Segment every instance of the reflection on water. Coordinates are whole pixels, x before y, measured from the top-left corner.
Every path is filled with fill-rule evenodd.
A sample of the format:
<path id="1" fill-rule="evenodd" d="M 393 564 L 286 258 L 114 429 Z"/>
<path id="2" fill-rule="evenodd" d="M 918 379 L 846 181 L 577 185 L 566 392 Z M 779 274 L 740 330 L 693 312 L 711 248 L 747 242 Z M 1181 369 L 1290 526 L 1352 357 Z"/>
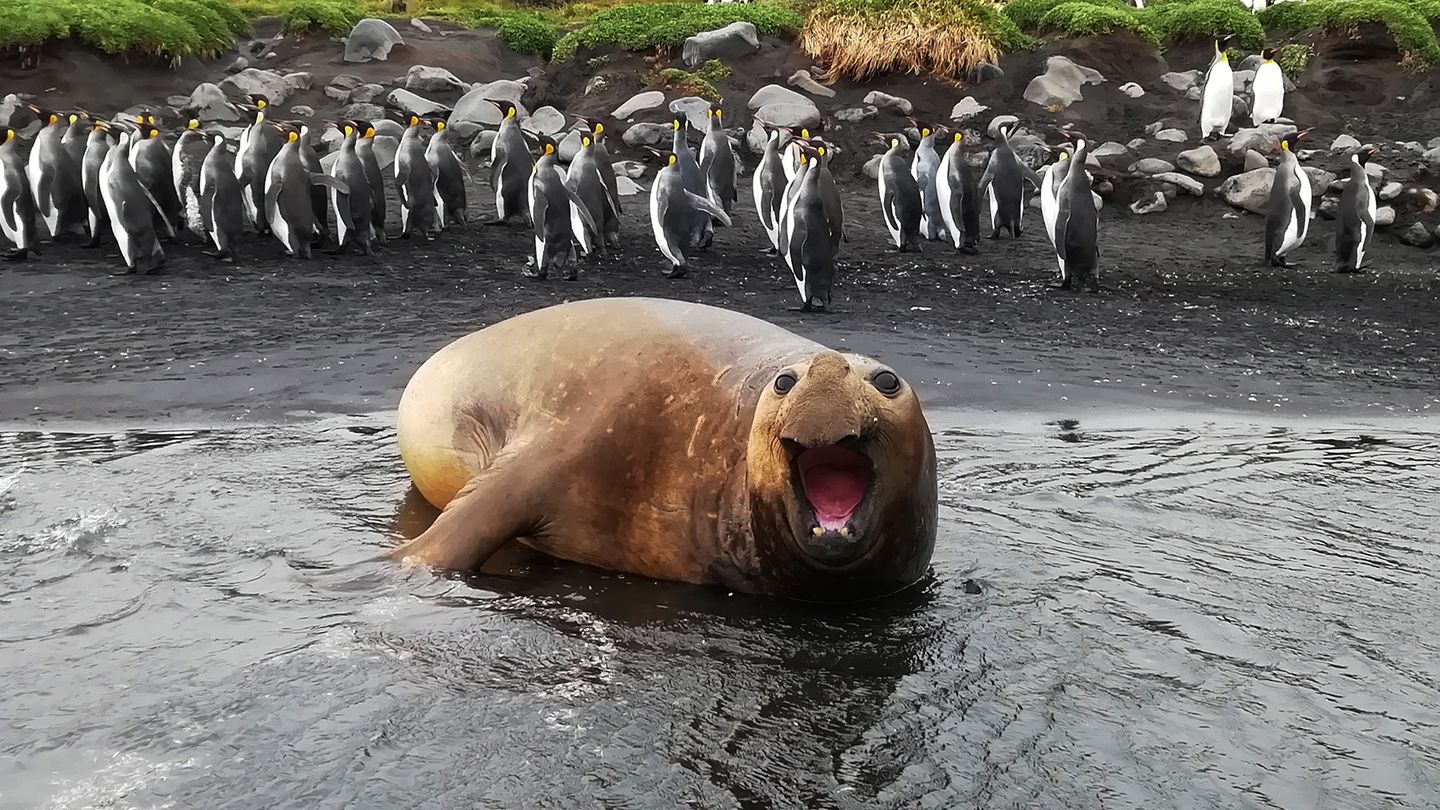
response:
<path id="1" fill-rule="evenodd" d="M 242 806 L 731 807 L 1321 808 L 1434 807 L 1440 794 L 1440 693 L 1435 522 L 1440 515 L 1440 443 L 1426 430 L 1212 426 L 1093 430 L 1074 422 L 941 433 L 942 527 L 932 579 L 900 598 L 850 611 L 808 607 L 597 572 L 514 549 L 469 581 L 403 573 L 372 558 L 392 537 L 422 530 L 430 513 L 411 499 L 385 417 L 266 429 L 0 433 L 0 717 L 0 808 L 211 807 L 223 796 Z"/>

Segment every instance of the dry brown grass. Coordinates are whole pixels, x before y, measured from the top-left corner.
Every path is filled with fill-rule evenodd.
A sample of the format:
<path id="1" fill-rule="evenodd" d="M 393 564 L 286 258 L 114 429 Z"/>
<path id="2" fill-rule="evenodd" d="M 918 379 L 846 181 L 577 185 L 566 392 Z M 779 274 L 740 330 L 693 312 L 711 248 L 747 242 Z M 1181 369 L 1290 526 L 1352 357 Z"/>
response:
<path id="1" fill-rule="evenodd" d="M 1026 37 L 987 0 L 853 0 L 823 0 L 810 10 L 798 44 L 805 52 L 826 66 L 828 80 L 864 80 L 890 73 L 926 74 L 948 79 L 960 77 L 983 61 L 996 62 L 1003 51 L 1026 47 Z"/>

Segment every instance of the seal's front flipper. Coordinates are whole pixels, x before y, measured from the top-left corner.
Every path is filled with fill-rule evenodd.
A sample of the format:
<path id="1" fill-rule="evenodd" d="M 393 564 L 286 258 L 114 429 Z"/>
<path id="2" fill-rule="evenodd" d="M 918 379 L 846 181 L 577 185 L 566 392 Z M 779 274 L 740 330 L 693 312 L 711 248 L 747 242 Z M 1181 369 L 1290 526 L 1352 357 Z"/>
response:
<path id="1" fill-rule="evenodd" d="M 528 484 L 517 475 L 520 465 L 512 459 L 510 463 L 501 462 L 479 473 L 454 496 L 431 526 L 421 535 L 391 551 L 388 556 L 400 560 L 406 565 L 424 565 L 453 570 L 475 570 L 501 547 L 514 538 L 532 534 L 540 524 Z"/>

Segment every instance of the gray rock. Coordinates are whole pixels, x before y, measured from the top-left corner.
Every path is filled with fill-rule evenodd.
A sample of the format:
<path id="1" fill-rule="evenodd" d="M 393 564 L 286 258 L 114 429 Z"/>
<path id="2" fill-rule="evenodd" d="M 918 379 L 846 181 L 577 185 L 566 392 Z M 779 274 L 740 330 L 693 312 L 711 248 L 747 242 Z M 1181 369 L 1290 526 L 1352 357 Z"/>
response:
<path id="1" fill-rule="evenodd" d="M 1267 166 L 1227 178 L 1216 192 L 1228 203 L 1252 213 L 1264 214 L 1276 170 Z"/>
<path id="2" fill-rule="evenodd" d="M 397 137 L 377 134 L 373 140 L 373 150 L 382 171 L 388 169 L 393 165 L 399 142 Z M 338 156 L 338 152 L 332 153 Z"/>
<path id="3" fill-rule="evenodd" d="M 254 68 L 249 68 L 220 81 L 219 86 L 225 93 L 241 96 L 252 94 L 265 95 L 271 105 L 283 105 L 291 93 L 289 85 L 281 75 L 273 71 Z"/>
<path id="4" fill-rule="evenodd" d="M 1312 197 L 1318 197 L 1325 193 L 1326 190 L 1335 178 L 1335 174 L 1317 167 L 1303 166 L 1301 170 L 1306 173 L 1310 180 L 1311 186 Z"/>
<path id="5" fill-rule="evenodd" d="M 482 130 L 471 143 L 470 149 L 471 157 L 488 161 L 493 145 L 498 133 L 494 130 Z"/>
<path id="6" fill-rule="evenodd" d="M 385 90 L 382 85 L 374 83 L 365 83 L 351 90 L 350 100 L 353 102 L 371 102 L 385 95 Z"/>
<path id="7" fill-rule="evenodd" d="M 1145 138 L 1136 138 L 1126 143 L 1126 146 L 1131 150 L 1137 151 L 1143 148 L 1146 144 Z"/>
<path id="8" fill-rule="evenodd" d="M 1398 142 L 1396 146 L 1418 154 L 1422 153 L 1426 150 L 1422 145 L 1414 141 Z"/>
<path id="9" fill-rule="evenodd" d="M 405 128 L 397 121 L 387 118 L 376 120 L 371 120 L 372 125 L 376 131 L 378 137 L 382 135 L 395 139 L 397 142 L 403 135 Z"/>
<path id="10" fill-rule="evenodd" d="M 863 107 L 842 109 L 838 111 L 834 114 L 835 119 L 847 123 L 856 123 L 873 118 L 879 113 L 876 107 L 867 105 Z"/>
<path id="11" fill-rule="evenodd" d="M 1305 149 L 1303 150 L 1297 150 L 1295 153 L 1298 159 L 1303 162 L 1311 160 L 1319 156 L 1320 150 L 1310 149 Z"/>
<path id="12" fill-rule="evenodd" d="M 643 163 L 631 160 L 625 160 L 612 163 L 612 167 L 617 176 L 625 176 L 635 179 L 642 177 L 645 171 L 645 167 Z"/>
<path id="13" fill-rule="evenodd" d="M 576 130 L 571 130 L 560 141 L 557 146 L 557 156 L 559 161 L 567 164 L 574 160 L 582 146 L 582 134 Z"/>
<path id="14" fill-rule="evenodd" d="M 877 180 L 879 176 L 879 169 L 883 155 L 875 155 L 864 164 L 863 169 L 864 174 L 869 178 L 873 180 Z"/>
<path id="15" fill-rule="evenodd" d="M 682 58 L 687 65 L 692 67 L 710 59 L 727 60 L 739 59 L 754 54 L 759 48 L 759 38 L 755 25 L 749 22 L 740 21 L 732 23 L 719 29 L 697 33 L 684 41 L 682 48 Z"/>
<path id="16" fill-rule="evenodd" d="M 1145 127 L 1144 131 L 1145 137 L 1153 137 L 1160 131 L 1165 128 L 1165 123 L 1162 119 L 1161 121 L 1152 122 Z"/>
<path id="17" fill-rule="evenodd" d="M 1251 171 L 1255 169 L 1268 167 L 1269 163 L 1265 156 L 1253 150 L 1247 150 L 1244 157 L 1244 171 Z"/>
<path id="18" fill-rule="evenodd" d="M 414 64 L 406 71 L 403 88 L 410 91 L 421 93 L 468 92 L 469 86 L 447 69 Z"/>
<path id="19" fill-rule="evenodd" d="M 502 79 L 487 83 L 473 85 L 471 89 L 457 101 L 450 119 L 451 122 L 471 122 L 487 126 L 498 126 L 502 119 L 499 109 L 487 99 L 508 100 L 517 106 L 517 114 L 522 118 L 528 114 L 521 100 L 526 88 L 520 81 Z"/>
<path id="20" fill-rule="evenodd" d="M 249 60 L 243 56 L 238 56 L 226 69 L 227 73 L 236 73 L 246 70 L 250 65 Z"/>
<path id="21" fill-rule="evenodd" d="M 315 116 L 316 112 L 312 107 L 305 105 L 296 105 L 291 108 L 291 114 L 303 118 L 310 118 Z"/>
<path id="22" fill-rule="evenodd" d="M 1024 93 L 1024 99 L 1047 109 L 1058 108 L 1062 109 L 1082 99 L 1081 86 L 1100 83 L 1105 80 L 1098 71 L 1078 65 L 1068 58 L 1056 55 L 1047 59 L 1045 73 L 1032 79 Z"/>
<path id="23" fill-rule="evenodd" d="M 750 129 L 746 132 L 745 139 L 745 143 L 749 152 L 757 155 L 762 154 L 766 145 L 768 136 L 762 125 L 759 121 L 753 121 Z"/>
<path id="24" fill-rule="evenodd" d="M 709 125 L 709 117 L 707 112 L 710 107 L 710 102 L 705 99 L 694 96 L 688 96 L 671 101 L 668 108 L 672 114 L 684 114 L 691 128 L 701 133 L 707 132 Z"/>
<path id="25" fill-rule="evenodd" d="M 211 83 L 202 83 L 196 87 L 187 100 L 187 106 L 197 110 L 201 120 L 206 122 L 219 121 L 237 121 L 243 118 L 236 108 L 228 102 L 226 94 L 218 85 Z M 4 121 L 4 116 L 0 113 L 0 121 Z"/>
<path id="26" fill-rule="evenodd" d="M 1204 185 L 1199 181 L 1185 175 L 1174 172 L 1164 172 L 1153 175 L 1151 179 L 1173 185 L 1193 196 L 1204 196 Z"/>
<path id="27" fill-rule="evenodd" d="M 1434 242 L 1434 238 L 1430 232 L 1423 223 L 1415 222 L 1398 236 L 1399 241 L 1407 245 L 1422 248 L 1428 247 Z"/>
<path id="28" fill-rule="evenodd" d="M 357 23 L 346 39 L 344 61 L 354 63 L 373 61 L 385 61 L 394 46 L 404 44 L 403 38 L 393 26 L 383 20 L 372 18 L 366 18 Z"/>
<path id="29" fill-rule="evenodd" d="M 750 99 L 747 106 L 751 110 L 756 110 L 769 105 L 782 103 L 814 106 L 814 102 L 806 96 L 788 88 L 775 84 L 768 84 L 756 91 Z"/>
<path id="30" fill-rule="evenodd" d="M 340 114 L 341 118 L 369 121 L 378 121 L 384 119 L 386 115 L 384 107 L 372 103 L 364 102 L 362 103 L 352 103 L 341 110 Z"/>
<path id="31" fill-rule="evenodd" d="M 1103 209 L 1104 205 L 1104 200 L 1100 195 L 1092 190 L 1092 201 L 1096 210 L 1099 211 Z"/>
<path id="32" fill-rule="evenodd" d="M 1358 150 L 1362 144 L 1357 139 L 1347 134 L 1341 134 L 1335 138 L 1330 147 L 1330 151 L 1341 151 Z"/>
<path id="33" fill-rule="evenodd" d="M 1197 86 L 1193 86 L 1184 92 L 1187 100 L 1196 101 L 1201 100 L 1203 93 L 1202 89 Z"/>
<path id="34" fill-rule="evenodd" d="M 967 96 L 954 106 L 951 113 L 951 120 L 960 123 L 964 123 L 990 108 L 985 105 L 979 104 L 973 96 Z"/>
<path id="35" fill-rule="evenodd" d="M 582 91 L 582 95 L 588 96 L 593 94 L 605 92 L 609 87 L 609 81 L 603 76 L 597 75 L 591 77 L 587 82 Z"/>
<path id="36" fill-rule="evenodd" d="M 190 97 L 180 94 L 166 96 L 166 105 L 177 109 L 185 107 L 188 103 Z"/>
<path id="37" fill-rule="evenodd" d="M 1125 145 L 1114 142 L 1105 142 L 1091 151 L 1089 154 L 1099 159 L 1116 158 L 1124 158 L 1128 159 L 1131 149 Z"/>
<path id="38" fill-rule="evenodd" d="M 328 85 L 333 86 L 348 90 L 352 90 L 365 83 L 361 77 L 351 74 L 339 74 L 334 77 Z"/>
<path id="39" fill-rule="evenodd" d="M 1185 92 L 1199 84 L 1203 76 L 1202 70 L 1191 70 L 1190 71 L 1165 73 L 1160 78 L 1162 82 L 1177 92 Z"/>
<path id="40" fill-rule="evenodd" d="M 1181 169 L 1189 173 L 1205 177 L 1215 177 L 1219 175 L 1222 169 L 1220 159 L 1211 145 L 1203 145 L 1196 148 L 1180 152 L 1177 159 L 1178 164 Z"/>
<path id="41" fill-rule="evenodd" d="M 1007 124 L 1013 125 L 1018 123 L 1018 117 L 1013 115 L 998 115 L 992 118 L 987 128 L 987 134 L 990 138 L 994 139 L 999 137 L 1001 127 Z"/>
<path id="42" fill-rule="evenodd" d="M 1138 200 L 1131 204 L 1130 210 L 1137 215 L 1141 215 L 1165 212 L 1168 208 L 1168 202 L 1165 195 L 1161 192 L 1156 191 L 1150 198 L 1142 200 Z"/>
<path id="43" fill-rule="evenodd" d="M 807 100 L 806 104 L 778 103 L 768 104 L 755 111 L 754 116 L 774 126 L 787 127 L 815 127 L 819 125 L 821 118 L 818 108 Z"/>
<path id="44" fill-rule="evenodd" d="M 833 98 L 836 94 L 834 90 L 821 84 L 805 69 L 800 69 L 790 76 L 786 83 L 792 86 L 797 87 L 810 94 L 828 98 Z"/>
<path id="45" fill-rule="evenodd" d="M 332 84 L 324 88 L 324 94 L 329 98 L 342 104 L 346 103 L 350 100 L 351 90 L 336 86 Z"/>
<path id="46" fill-rule="evenodd" d="M 612 117 L 621 120 L 626 120 L 638 112 L 654 108 L 664 104 L 665 97 L 662 91 L 647 91 L 635 95 L 618 107 L 612 113 Z"/>
<path id="47" fill-rule="evenodd" d="M 1319 203 L 1315 208 L 1317 215 L 1324 219 L 1331 220 L 1335 219 L 1338 208 L 1338 197 L 1330 196 L 1326 196 L 1321 199 Z"/>
<path id="48" fill-rule="evenodd" d="M 532 113 L 522 123 L 523 128 L 536 132 L 548 135 L 554 135 L 565 129 L 566 119 L 563 113 L 550 106 L 543 106 Z"/>
<path id="49" fill-rule="evenodd" d="M 1160 141 L 1175 143 L 1182 143 L 1187 140 L 1187 136 L 1181 129 L 1169 128 L 1160 131 L 1155 134 L 1155 138 Z"/>
<path id="50" fill-rule="evenodd" d="M 1377 197 L 1382 201 L 1389 201 L 1393 200 L 1399 196 L 1403 188 L 1401 183 L 1392 181 L 1384 185 L 1379 191 Z"/>
<path id="51" fill-rule="evenodd" d="M 625 197 L 634 196 L 646 190 L 639 185 L 631 178 L 622 176 L 617 176 L 616 181 L 616 187 L 617 195 Z"/>
<path id="52" fill-rule="evenodd" d="M 1176 167 L 1167 161 L 1155 158 L 1144 158 L 1128 166 L 1128 172 L 1150 175 L 1175 171 Z"/>
<path id="53" fill-rule="evenodd" d="M 307 72 L 292 72 L 286 74 L 282 77 L 287 87 L 292 94 L 307 90 L 312 88 L 314 80 L 312 74 Z"/>
<path id="54" fill-rule="evenodd" d="M 1266 155 L 1279 154 L 1281 141 L 1291 136 L 1295 131 L 1293 126 L 1280 124 L 1263 124 L 1258 127 L 1239 129 L 1229 140 L 1227 147 L 1231 155 L 1241 155 L 1247 150 L 1253 150 Z"/>
<path id="55" fill-rule="evenodd" d="M 1377 182 L 1383 179 L 1388 170 L 1385 166 L 1372 161 L 1366 163 L 1364 168 L 1367 175 L 1371 180 Z"/>
<path id="56" fill-rule="evenodd" d="M 1256 72 L 1253 70 L 1233 70 L 1232 74 L 1233 86 L 1238 94 L 1243 93 L 1249 93 Z"/>
<path id="57" fill-rule="evenodd" d="M 1005 74 L 1002 68 L 991 62 L 981 62 L 969 71 L 967 77 L 967 81 L 973 85 L 979 84 L 991 80 L 1003 78 Z"/>
<path id="58" fill-rule="evenodd" d="M 669 125 L 653 123 L 636 123 L 627 128 L 621 137 L 624 143 L 632 147 L 656 146 L 668 142 L 672 137 L 673 128 Z"/>
<path id="59" fill-rule="evenodd" d="M 11 93 L 4 96 L 3 100 L 0 100 L 0 127 L 10 127 L 15 128 L 34 120 L 34 115 L 25 107 L 25 103 L 17 94 Z"/>
<path id="60" fill-rule="evenodd" d="M 1376 209 L 1375 223 L 1377 228 L 1390 226 L 1395 222 L 1396 214 L 1394 207 L 1388 206 L 1381 206 Z"/>
<path id="61" fill-rule="evenodd" d="M 909 100 L 879 91 L 871 91 L 864 98 L 865 104 L 874 106 L 880 110 L 888 111 L 907 116 L 911 115 L 913 111 L 913 105 Z"/>
<path id="62" fill-rule="evenodd" d="M 1127 96 L 1133 99 L 1137 99 L 1143 97 L 1145 93 L 1144 89 L 1137 83 L 1132 81 L 1126 83 L 1118 89 Z"/>
<path id="63" fill-rule="evenodd" d="M 470 122 L 457 122 L 453 124 L 447 123 L 447 129 L 452 145 L 458 144 L 467 143 L 474 139 L 481 130 L 480 125 Z"/>
<path id="64" fill-rule="evenodd" d="M 421 20 L 417 18 L 412 18 L 410 21 L 411 26 L 424 33 L 433 33 L 432 28 Z M 414 90 L 417 88 L 406 88 Z"/>
<path id="65" fill-rule="evenodd" d="M 1432 172 L 1440 172 L 1440 146 L 1432 146 L 1423 153 L 1422 158 L 1426 163 Z"/>
<path id="66" fill-rule="evenodd" d="M 423 117 L 427 117 L 442 113 L 450 112 L 451 107 L 423 97 L 406 89 L 395 89 L 387 97 L 387 104 L 401 111 L 414 114 Z"/>
<path id="67" fill-rule="evenodd" d="M 1232 107 L 1231 112 L 1232 118 L 1248 119 L 1250 110 L 1248 97 L 1239 95 L 1232 96 Z"/>

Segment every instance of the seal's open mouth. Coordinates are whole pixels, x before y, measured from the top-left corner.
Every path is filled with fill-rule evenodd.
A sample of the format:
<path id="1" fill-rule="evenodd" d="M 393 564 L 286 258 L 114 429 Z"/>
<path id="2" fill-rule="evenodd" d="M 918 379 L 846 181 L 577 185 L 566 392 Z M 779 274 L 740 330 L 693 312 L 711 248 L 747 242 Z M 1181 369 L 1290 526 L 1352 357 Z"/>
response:
<path id="1" fill-rule="evenodd" d="M 847 530 L 853 515 L 863 500 L 870 486 L 872 478 L 871 462 L 864 454 L 844 447 L 832 446 L 804 449 L 795 460 L 802 492 L 813 511 L 815 520 L 822 532 Z"/>

